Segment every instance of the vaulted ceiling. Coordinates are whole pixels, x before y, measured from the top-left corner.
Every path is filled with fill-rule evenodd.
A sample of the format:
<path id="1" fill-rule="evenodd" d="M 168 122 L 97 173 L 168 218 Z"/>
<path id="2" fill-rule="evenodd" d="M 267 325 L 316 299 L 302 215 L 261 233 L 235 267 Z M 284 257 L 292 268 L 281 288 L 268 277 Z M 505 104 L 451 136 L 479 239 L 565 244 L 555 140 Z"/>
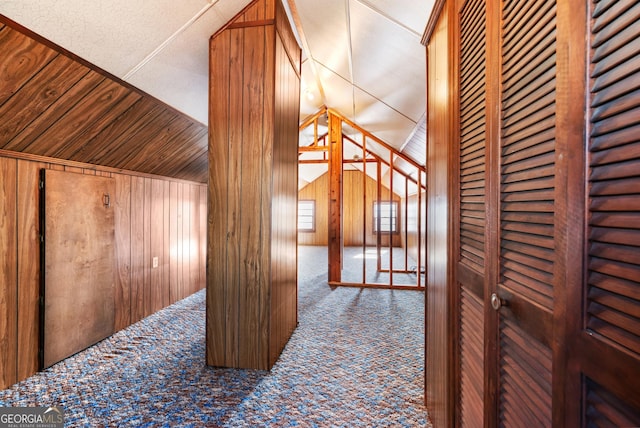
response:
<path id="1" fill-rule="evenodd" d="M 420 141 L 425 111 L 425 49 L 420 42 L 435 0 L 287 0 L 285 4 L 303 50 L 301 108 L 301 120 L 326 106 L 335 110 L 395 148 L 424 163 L 424 140 Z M 114 76 L 128 87 L 137 88 L 185 115 L 184 130 L 207 124 L 208 82 L 208 38 L 246 6 L 251 0 L 96 0 L 59 0 L 52 2 L 37 0 L 1 0 L 0 7 L 1 14 Z"/>

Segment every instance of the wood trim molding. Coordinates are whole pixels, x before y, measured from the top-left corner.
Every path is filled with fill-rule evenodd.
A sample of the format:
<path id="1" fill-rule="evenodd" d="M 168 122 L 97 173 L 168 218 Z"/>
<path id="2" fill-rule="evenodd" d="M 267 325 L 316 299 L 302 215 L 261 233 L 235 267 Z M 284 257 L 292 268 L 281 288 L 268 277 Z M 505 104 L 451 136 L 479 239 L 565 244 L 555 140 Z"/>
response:
<path id="1" fill-rule="evenodd" d="M 421 43 L 426 47 L 432 35 L 443 8 L 447 0 L 436 0 L 433 9 L 426 27 L 422 37 Z"/>
<path id="2" fill-rule="evenodd" d="M 203 183 L 175 178 L 117 168 L 61 159 L 31 154 L 27 153 L 17 152 L 0 149 L 0 158 L 6 158 L 54 164 L 69 167 L 112 173 L 121 174 L 145 178 L 160 179 L 173 182 L 201 185 L 207 185 Z"/>

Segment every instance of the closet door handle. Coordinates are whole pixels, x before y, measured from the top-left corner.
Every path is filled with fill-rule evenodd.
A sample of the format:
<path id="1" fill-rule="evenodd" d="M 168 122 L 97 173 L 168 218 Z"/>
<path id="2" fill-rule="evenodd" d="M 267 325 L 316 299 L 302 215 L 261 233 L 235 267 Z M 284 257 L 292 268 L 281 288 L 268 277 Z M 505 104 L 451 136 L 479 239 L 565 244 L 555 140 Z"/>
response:
<path id="1" fill-rule="evenodd" d="M 507 306 L 507 301 L 506 301 L 498 296 L 497 293 L 493 293 L 490 298 L 490 303 L 492 308 L 497 311 L 503 306 Z"/>

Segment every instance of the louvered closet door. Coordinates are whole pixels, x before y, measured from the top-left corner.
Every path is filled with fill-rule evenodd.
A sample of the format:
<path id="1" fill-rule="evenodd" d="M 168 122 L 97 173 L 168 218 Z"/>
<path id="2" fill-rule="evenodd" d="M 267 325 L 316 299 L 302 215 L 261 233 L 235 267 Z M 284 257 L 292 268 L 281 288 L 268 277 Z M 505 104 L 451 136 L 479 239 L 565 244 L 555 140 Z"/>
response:
<path id="1" fill-rule="evenodd" d="M 457 228 L 458 256 L 458 346 L 457 350 L 458 398 L 456 414 L 458 425 L 466 427 L 482 427 L 484 417 L 483 407 L 484 359 L 484 324 L 485 220 L 485 170 L 486 114 L 485 100 L 486 62 L 485 48 L 486 34 L 486 9 L 485 0 L 462 0 L 458 16 L 458 26 L 460 34 L 459 55 L 459 120 L 459 223 Z"/>
<path id="2" fill-rule="evenodd" d="M 537 427 L 550 426 L 552 421 L 552 353 L 550 347 L 552 335 L 554 248 L 555 128 L 556 68 L 556 1 L 536 0 L 508 0 L 501 3 L 501 85 L 500 120 L 499 221 L 498 276 L 497 295 L 492 296 L 491 304 L 498 312 L 497 329 L 497 390 L 499 426 L 511 427 Z"/>
<path id="3" fill-rule="evenodd" d="M 640 3 L 629 0 L 618 1 L 602 0 L 591 3 L 590 98 L 590 119 L 587 215 L 587 266 L 582 317 L 584 329 L 577 344 L 580 350 L 574 357 L 580 365 L 586 402 L 582 407 L 582 420 L 589 426 L 640 426 Z"/>

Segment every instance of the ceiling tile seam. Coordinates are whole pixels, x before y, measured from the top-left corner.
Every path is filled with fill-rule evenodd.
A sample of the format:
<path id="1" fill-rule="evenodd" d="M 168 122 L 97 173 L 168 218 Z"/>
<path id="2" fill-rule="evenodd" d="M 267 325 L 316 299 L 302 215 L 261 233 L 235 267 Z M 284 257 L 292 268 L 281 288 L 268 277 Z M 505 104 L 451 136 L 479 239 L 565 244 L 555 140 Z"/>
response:
<path id="1" fill-rule="evenodd" d="M 290 12 L 293 23 L 300 40 L 304 52 L 310 62 L 310 66 L 315 79 L 322 102 L 326 107 L 327 99 L 316 65 L 316 63 L 311 54 L 304 31 L 302 26 L 297 8 L 294 0 L 287 0 L 286 4 L 286 8 Z"/>
<path id="2" fill-rule="evenodd" d="M 378 98 L 366 90 L 362 88 L 354 83 L 353 82 L 351 87 L 359 90 L 375 99 L 387 107 L 410 121 L 415 124 L 419 123 L 418 122 L 397 109 Z M 312 63 L 316 63 L 322 67 L 329 72 L 348 82 L 348 79 L 346 79 L 342 76 L 330 68 L 325 65 L 321 62 L 311 58 Z M 332 107 L 331 105 L 326 107 Z"/>
<path id="3" fill-rule="evenodd" d="M 422 35 L 409 27 L 403 23 L 390 16 L 384 12 L 374 6 L 365 0 L 353 0 L 361 4 L 372 11 L 378 14 L 392 23 L 402 28 L 408 32 L 416 36 L 420 40 L 422 39 Z"/>
<path id="4" fill-rule="evenodd" d="M 354 74 L 353 65 L 353 41 L 351 29 L 350 6 L 350 0 L 345 0 L 345 8 L 346 26 L 348 42 L 348 61 L 350 77 L 350 81 L 352 88 L 352 117 L 356 120 L 355 90 Z"/>
<path id="5" fill-rule="evenodd" d="M 139 63 L 122 77 L 123 80 L 128 80 L 143 67 L 155 57 L 180 35 L 184 32 L 218 2 L 218 0 L 211 0 L 194 16 L 159 45 Z"/>

